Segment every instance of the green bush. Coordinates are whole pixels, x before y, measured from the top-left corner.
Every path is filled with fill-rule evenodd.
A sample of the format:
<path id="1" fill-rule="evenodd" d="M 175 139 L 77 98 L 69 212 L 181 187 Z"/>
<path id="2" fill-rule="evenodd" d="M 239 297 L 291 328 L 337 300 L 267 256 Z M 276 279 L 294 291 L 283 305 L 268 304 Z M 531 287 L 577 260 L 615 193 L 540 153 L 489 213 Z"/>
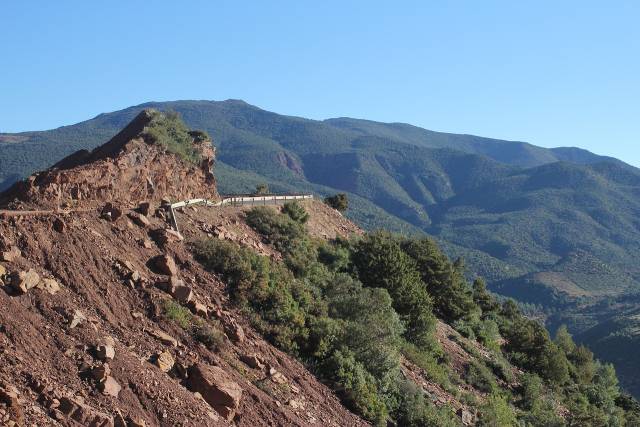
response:
<path id="1" fill-rule="evenodd" d="M 402 347 L 402 353 L 405 358 L 423 370 L 427 378 L 428 379 L 442 386 L 446 391 L 454 391 L 450 378 L 451 373 L 447 366 L 439 363 L 432 353 L 423 351 L 421 350 L 411 343 L 405 342 Z"/>
<path id="2" fill-rule="evenodd" d="M 432 303 L 429 295 L 417 269 L 416 262 L 401 249 L 398 239 L 386 232 L 376 232 L 366 236 L 357 243 L 352 258 L 353 262 L 357 269 L 360 280 L 366 286 L 386 289 L 391 296 L 394 308 L 401 317 L 406 327 L 405 338 L 423 349 L 433 349 L 436 345 L 433 335 L 435 328 L 435 318 L 432 311 Z"/>
<path id="3" fill-rule="evenodd" d="M 266 184 L 262 183 L 257 185 L 254 194 L 257 195 L 267 195 L 270 193 L 269 186 Z"/>
<path id="4" fill-rule="evenodd" d="M 198 143 L 205 141 L 210 141 L 211 139 L 209 135 L 206 131 L 200 130 L 194 130 L 189 132 L 189 134 L 197 144 Z"/>
<path id="5" fill-rule="evenodd" d="M 349 203 L 347 195 L 344 193 L 339 193 L 333 196 L 327 197 L 324 200 L 326 204 L 335 209 L 341 212 L 347 211 Z"/>
<path id="6" fill-rule="evenodd" d="M 193 164 L 198 164 L 201 160 L 201 155 L 197 147 L 194 143 L 194 138 L 180 117 L 178 113 L 174 112 L 167 112 L 165 113 L 154 110 L 151 113 L 151 120 L 144 129 L 142 134 L 144 138 L 156 144 L 162 145 L 166 150 Z"/>
<path id="7" fill-rule="evenodd" d="M 494 377 L 487 367 L 479 361 L 473 360 L 467 365 L 465 373 L 465 380 L 476 389 L 482 392 L 491 393 L 497 390 L 497 386 Z"/>
<path id="8" fill-rule="evenodd" d="M 464 267 L 462 262 L 451 263 L 431 238 L 407 240 L 402 242 L 402 249 L 413 259 L 432 300 L 435 313 L 445 320 L 454 321 L 469 315 L 476 307 L 473 301 L 471 289 L 468 285 L 464 276 Z"/>
<path id="9" fill-rule="evenodd" d="M 173 300 L 168 299 L 164 301 L 163 305 L 164 315 L 166 318 L 174 322 L 184 329 L 188 329 L 191 325 L 193 317 L 192 313 L 189 310 Z"/>
<path id="10" fill-rule="evenodd" d="M 297 352 L 300 342 L 305 340 L 308 334 L 306 324 L 308 315 L 304 307 L 312 304 L 314 297 L 293 276 L 285 267 L 236 244 L 216 239 L 209 239 L 196 242 L 193 247 L 197 259 L 208 269 L 222 275 L 228 285 L 231 296 L 238 305 L 249 309 L 258 315 L 256 327 L 270 339 L 286 351 Z"/>
<path id="11" fill-rule="evenodd" d="M 512 409 L 505 398 L 497 394 L 491 394 L 480 408 L 480 416 L 477 425 L 480 427 L 514 427 L 518 425 L 516 417 Z"/>
<path id="12" fill-rule="evenodd" d="M 375 379 L 361 363 L 357 362 L 353 353 L 347 350 L 342 351 L 338 350 L 324 363 L 323 371 L 335 384 L 344 402 L 352 409 L 363 416 L 367 420 L 379 426 L 385 426 L 388 414 L 386 406 L 384 402 L 379 395 Z"/>
<path id="13" fill-rule="evenodd" d="M 211 322 L 199 322 L 198 324 L 194 325 L 193 334 L 197 341 L 198 341 L 205 345 L 209 350 L 219 351 L 225 348 L 226 345 L 225 336 L 220 326 Z"/>
<path id="14" fill-rule="evenodd" d="M 398 394 L 400 398 L 399 407 L 393 414 L 396 421 L 400 426 L 415 427 L 455 427 L 460 424 L 452 409 L 447 406 L 436 408 L 431 402 L 426 399 L 423 391 L 411 381 L 405 380 L 401 380 L 398 386 Z"/>
<path id="15" fill-rule="evenodd" d="M 307 222 L 309 218 L 309 214 L 306 211 L 303 206 L 296 202 L 288 202 L 290 203 L 285 203 L 282 209 L 282 213 L 287 215 L 294 221 L 303 224 Z"/>

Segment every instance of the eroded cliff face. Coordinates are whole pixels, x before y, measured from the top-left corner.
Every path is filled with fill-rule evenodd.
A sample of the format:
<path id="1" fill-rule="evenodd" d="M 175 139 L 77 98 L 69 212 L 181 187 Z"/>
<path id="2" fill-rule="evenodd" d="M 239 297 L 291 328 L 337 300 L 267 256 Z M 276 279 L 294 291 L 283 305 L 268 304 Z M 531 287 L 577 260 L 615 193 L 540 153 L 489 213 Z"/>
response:
<path id="1" fill-rule="evenodd" d="M 141 113 L 124 129 L 107 143 L 91 152 L 81 151 L 73 154 L 46 171 L 38 173 L 15 185 L 0 197 L 0 205 L 24 209 L 90 209 L 112 201 L 123 207 L 134 206 L 142 200 L 153 202 L 166 198 L 173 201 L 194 198 L 218 199 L 213 170 L 215 150 L 210 141 L 193 142 L 201 158 L 199 164 L 188 163 L 178 155 L 169 152 L 161 145 L 155 143 L 145 136 L 144 130 L 152 118 L 151 112 L 146 110 Z"/>

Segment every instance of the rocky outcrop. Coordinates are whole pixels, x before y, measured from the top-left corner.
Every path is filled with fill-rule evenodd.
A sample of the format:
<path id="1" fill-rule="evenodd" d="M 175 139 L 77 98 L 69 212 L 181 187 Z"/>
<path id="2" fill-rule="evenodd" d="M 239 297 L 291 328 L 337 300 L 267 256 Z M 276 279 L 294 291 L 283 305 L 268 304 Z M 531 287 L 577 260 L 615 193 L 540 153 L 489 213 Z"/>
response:
<path id="1" fill-rule="evenodd" d="M 0 204 L 16 199 L 43 209 L 55 209 L 69 207 L 77 208 L 82 207 L 86 208 L 102 206 L 106 201 L 111 202 L 117 201 L 121 210 L 123 206 L 137 207 L 140 201 L 158 202 L 163 198 L 178 200 L 201 197 L 214 200 L 218 198 L 212 169 L 215 158 L 215 151 L 210 141 L 193 141 L 201 157 L 200 165 L 188 163 L 178 156 L 166 152 L 163 147 L 148 140 L 144 133 L 145 128 L 151 121 L 153 112 L 145 109 L 132 122 L 106 144 L 89 153 L 85 150 L 74 154 L 63 160 L 50 169 L 32 176 L 25 181 L 17 183 L 3 195 Z"/>

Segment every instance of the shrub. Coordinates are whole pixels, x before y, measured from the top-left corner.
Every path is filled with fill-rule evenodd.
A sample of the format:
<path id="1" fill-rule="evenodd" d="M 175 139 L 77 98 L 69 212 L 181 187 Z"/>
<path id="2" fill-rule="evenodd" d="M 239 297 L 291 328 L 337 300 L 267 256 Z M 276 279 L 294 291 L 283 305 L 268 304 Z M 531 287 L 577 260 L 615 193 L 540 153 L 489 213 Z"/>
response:
<path id="1" fill-rule="evenodd" d="M 423 349 L 432 349 L 436 346 L 433 334 L 435 327 L 435 318 L 432 312 L 432 302 L 420 277 L 415 261 L 401 249 L 398 240 L 388 233 L 384 232 L 377 232 L 368 235 L 357 243 L 352 258 L 353 262 L 357 269 L 360 280 L 366 286 L 386 289 L 391 296 L 394 308 L 401 317 L 406 327 L 405 338 Z"/>
<path id="2" fill-rule="evenodd" d="M 494 320 L 486 319 L 481 321 L 477 321 L 473 326 L 473 330 L 476 337 L 479 342 L 489 349 L 495 352 L 500 352 L 499 337 L 500 339 L 499 329 L 497 324 Z"/>
<path id="3" fill-rule="evenodd" d="M 198 149 L 194 143 L 194 138 L 180 117 L 178 113 L 174 112 L 167 112 L 165 113 L 154 110 L 151 113 L 151 120 L 144 129 L 142 134 L 144 138 L 156 144 L 162 145 L 167 151 L 177 155 L 184 160 L 197 165 L 201 159 L 201 155 Z"/>
<path id="4" fill-rule="evenodd" d="M 303 224 L 307 222 L 309 218 L 309 214 L 306 211 L 303 206 L 296 202 L 290 202 L 283 205 L 282 213 L 287 215 L 294 221 Z"/>
<path id="5" fill-rule="evenodd" d="M 425 398 L 424 392 L 412 382 L 408 380 L 401 380 L 398 385 L 399 407 L 394 413 L 394 418 L 398 425 L 410 427 L 445 427 L 449 426 L 454 427 L 460 425 L 452 410 L 448 407 L 437 408 Z"/>
<path id="6" fill-rule="evenodd" d="M 197 341 L 198 341 L 205 345 L 209 350 L 219 351 L 223 349 L 226 345 L 224 333 L 219 325 L 207 322 L 199 322 L 198 324 L 194 325 L 193 334 Z"/>
<path id="7" fill-rule="evenodd" d="M 201 142 L 209 140 L 210 141 L 211 139 L 209 135 L 206 131 L 200 130 L 194 130 L 189 132 L 189 135 L 193 138 L 194 142 L 198 143 Z"/>
<path id="8" fill-rule="evenodd" d="M 487 393 L 493 393 L 497 388 L 493 375 L 485 365 L 475 360 L 468 364 L 467 366 L 465 374 L 465 380 L 471 385 L 478 390 Z"/>
<path id="9" fill-rule="evenodd" d="M 333 196 L 327 197 L 324 200 L 326 204 L 335 209 L 341 212 L 347 211 L 349 202 L 346 193 L 339 193 Z"/>
<path id="10" fill-rule="evenodd" d="M 446 365 L 439 364 L 437 359 L 430 353 L 421 350 L 411 343 L 405 342 L 402 347 L 402 353 L 405 358 L 423 370 L 428 379 L 442 386 L 445 390 L 449 391 L 453 390 L 450 378 L 450 372 Z"/>
<path id="11" fill-rule="evenodd" d="M 357 362 L 353 353 L 347 350 L 338 350 L 325 362 L 323 370 L 327 375 L 337 386 L 343 400 L 349 407 L 361 415 L 366 419 L 379 426 L 385 426 L 388 414 L 386 406 L 383 400 L 379 396 L 375 378 L 367 371 L 361 363 Z"/>
<path id="12" fill-rule="evenodd" d="M 491 394 L 480 408 L 480 414 L 479 421 L 477 425 L 481 427 L 510 427 L 514 427 L 518 425 L 517 420 L 513 411 L 505 398 L 497 394 Z"/>
<path id="13" fill-rule="evenodd" d="M 247 224 L 263 236 L 280 251 L 286 254 L 295 250 L 298 245 L 308 242 L 308 237 L 302 224 L 293 220 L 289 215 L 285 215 L 279 214 L 271 208 L 265 207 L 256 207 L 247 212 L 246 217 Z"/>
<path id="14" fill-rule="evenodd" d="M 180 327 L 184 329 L 188 329 L 191 325 L 193 317 L 192 313 L 189 310 L 173 300 L 166 300 L 163 304 L 164 314 L 166 318 L 177 323 Z"/>
<path id="15" fill-rule="evenodd" d="M 266 183 L 262 183 L 257 185 L 254 194 L 257 195 L 268 195 L 270 192 L 268 185 Z"/>
<path id="16" fill-rule="evenodd" d="M 313 304 L 314 298 L 306 288 L 299 283 L 285 266 L 270 260 L 234 243 L 213 239 L 196 242 L 193 247 L 197 259 L 208 269 L 222 275 L 229 287 L 230 294 L 238 305 L 249 309 L 258 316 L 255 326 L 273 342 L 286 351 L 297 352 L 300 343 L 306 339 L 308 332 L 306 325 L 308 313 L 306 309 Z"/>
<path id="17" fill-rule="evenodd" d="M 475 334 L 474 329 L 470 322 L 460 319 L 453 322 L 452 327 L 464 337 L 473 340 L 477 338 Z"/>
<path id="18" fill-rule="evenodd" d="M 496 376 L 501 379 L 507 383 L 512 383 L 514 380 L 514 376 L 511 367 L 509 363 L 504 357 L 501 352 L 494 351 L 493 357 L 487 362 L 488 365 Z"/>
<path id="19" fill-rule="evenodd" d="M 432 239 L 428 238 L 413 240 L 406 240 L 402 242 L 402 249 L 415 261 L 417 269 L 432 299 L 434 311 L 442 318 L 450 322 L 463 318 L 473 311 L 476 307 L 473 301 L 471 291 L 464 276 L 464 268 L 461 260 L 454 264 L 450 262 Z"/>

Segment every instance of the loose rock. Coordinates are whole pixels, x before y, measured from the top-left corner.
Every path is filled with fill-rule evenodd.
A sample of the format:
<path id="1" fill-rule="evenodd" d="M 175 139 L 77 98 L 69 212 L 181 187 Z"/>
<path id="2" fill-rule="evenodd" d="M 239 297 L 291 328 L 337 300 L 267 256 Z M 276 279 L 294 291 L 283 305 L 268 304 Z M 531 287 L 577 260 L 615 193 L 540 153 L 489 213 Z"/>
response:
<path id="1" fill-rule="evenodd" d="M 60 285 L 55 279 L 45 278 L 40 281 L 40 283 L 36 286 L 40 289 L 44 290 L 48 293 L 52 295 L 56 294 L 60 289 Z"/>
<path id="2" fill-rule="evenodd" d="M 167 255 L 161 255 L 156 257 L 154 263 L 157 268 L 163 273 L 170 276 L 177 276 L 178 270 L 174 260 L 171 256 Z"/>
<path id="3" fill-rule="evenodd" d="M 110 368 L 108 364 L 102 364 L 104 365 L 99 365 L 92 368 L 90 372 L 93 379 L 99 382 L 104 382 L 109 377 L 110 373 Z"/>
<path id="4" fill-rule="evenodd" d="M 253 354 L 249 355 L 242 355 L 240 359 L 241 359 L 242 362 L 246 364 L 250 367 L 254 369 L 263 369 L 264 365 L 261 360 L 257 355 Z"/>
<path id="5" fill-rule="evenodd" d="M 31 289 L 36 286 L 40 283 L 40 277 L 35 270 L 32 269 L 26 272 L 23 271 L 19 272 L 14 272 L 11 276 L 11 285 L 13 289 L 17 292 L 22 294 L 26 293 Z"/>
<path id="6" fill-rule="evenodd" d="M 109 376 L 103 381 L 98 384 L 98 388 L 103 394 L 115 397 L 117 398 L 121 389 L 120 385 L 113 377 Z"/>
<path id="7" fill-rule="evenodd" d="M 72 329 L 79 325 L 81 323 L 87 320 L 83 313 L 79 310 L 74 310 L 74 314 L 69 327 Z"/>
<path id="8" fill-rule="evenodd" d="M 104 344 L 102 345 L 97 346 L 96 351 L 96 355 L 98 359 L 103 360 L 110 360 L 114 359 L 115 355 L 115 350 L 113 346 L 113 345 Z"/>
<path id="9" fill-rule="evenodd" d="M 113 418 L 107 414 L 100 412 L 78 400 L 67 397 L 63 397 L 57 410 L 67 418 L 75 421 L 81 425 L 88 426 L 104 427 L 113 426 Z"/>
<path id="10" fill-rule="evenodd" d="M 194 294 L 192 288 L 188 286 L 181 285 L 177 286 L 173 289 L 172 295 L 176 300 L 183 304 L 187 304 L 191 302 L 194 298 Z"/>
<path id="11" fill-rule="evenodd" d="M 21 251 L 18 249 L 14 247 L 13 246 L 10 250 L 6 251 L 0 252 L 0 261 L 11 262 L 15 262 L 15 260 L 21 256 Z"/>
<path id="12" fill-rule="evenodd" d="M 141 227 L 145 228 L 150 226 L 150 222 L 148 218 L 144 215 L 136 212 L 129 212 L 127 216 L 137 225 Z"/>
<path id="13" fill-rule="evenodd" d="M 151 210 L 151 206 L 150 202 L 146 201 L 142 201 L 138 206 L 138 212 L 143 215 L 148 216 Z"/>
<path id="14" fill-rule="evenodd" d="M 60 233 L 64 233 L 66 226 L 66 225 L 63 220 L 59 218 L 55 218 L 52 224 L 52 228 L 57 232 Z"/>
<path id="15" fill-rule="evenodd" d="M 236 343 L 240 343 L 244 341 L 245 337 L 243 328 L 234 321 L 232 321 L 224 324 L 224 329 L 226 334 L 232 341 Z"/>
<path id="16" fill-rule="evenodd" d="M 103 208 L 101 213 L 102 217 L 110 221 L 115 221 L 121 217 L 122 215 L 122 210 L 115 206 L 111 203 L 107 203 Z"/>
<path id="17" fill-rule="evenodd" d="M 151 334 L 151 335 L 160 340 L 163 344 L 168 345 L 170 345 L 177 348 L 178 342 L 176 339 L 164 332 L 156 329 L 155 329 L 147 331 Z"/>
<path id="18" fill-rule="evenodd" d="M 242 395 L 242 388 L 228 377 L 224 370 L 216 366 L 208 366 L 197 364 L 189 368 L 189 376 L 187 384 L 188 388 L 192 391 L 200 393 L 204 399 L 214 410 L 228 421 L 233 419 L 236 411 L 239 407 Z"/>
<path id="19" fill-rule="evenodd" d="M 155 358 L 155 364 L 159 367 L 161 371 L 165 372 L 169 372 L 173 367 L 175 363 L 173 356 L 168 351 L 164 351 L 157 354 Z"/>

